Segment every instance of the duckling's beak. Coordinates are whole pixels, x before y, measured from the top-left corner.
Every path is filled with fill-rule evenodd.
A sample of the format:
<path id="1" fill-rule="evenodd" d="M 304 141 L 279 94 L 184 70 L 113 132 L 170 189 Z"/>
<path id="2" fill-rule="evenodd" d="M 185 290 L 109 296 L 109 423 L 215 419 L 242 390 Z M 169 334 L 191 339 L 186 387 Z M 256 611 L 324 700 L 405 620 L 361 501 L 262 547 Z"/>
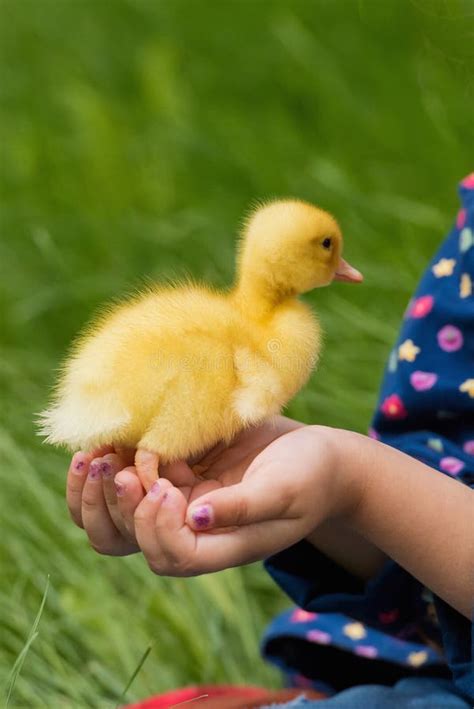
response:
<path id="1" fill-rule="evenodd" d="M 348 282 L 359 283 L 363 281 L 363 276 L 358 270 L 351 266 L 348 262 L 341 258 L 337 269 L 334 278 L 334 280 L 344 281 Z"/>

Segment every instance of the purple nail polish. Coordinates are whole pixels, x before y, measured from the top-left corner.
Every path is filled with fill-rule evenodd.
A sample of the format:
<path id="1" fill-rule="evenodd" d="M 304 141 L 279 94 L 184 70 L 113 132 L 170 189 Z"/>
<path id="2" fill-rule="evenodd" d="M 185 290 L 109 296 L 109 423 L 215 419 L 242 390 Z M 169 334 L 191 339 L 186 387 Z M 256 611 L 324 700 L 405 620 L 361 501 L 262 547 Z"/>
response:
<path id="1" fill-rule="evenodd" d="M 78 451 L 73 457 L 72 471 L 80 475 L 84 470 L 86 463 L 85 457 L 82 452 Z"/>
<path id="2" fill-rule="evenodd" d="M 124 495 L 126 490 L 126 486 L 121 483 L 117 481 L 114 482 L 117 496 L 119 496 L 119 497 Z"/>
<path id="3" fill-rule="evenodd" d="M 106 461 L 103 461 L 100 465 L 100 473 L 101 473 L 103 477 L 107 479 L 112 477 L 113 473 L 112 467 L 110 462 Z"/>
<path id="4" fill-rule="evenodd" d="M 197 508 L 193 511 L 191 516 L 195 527 L 199 529 L 204 529 L 210 526 L 212 522 L 213 515 L 211 506 L 207 504 L 208 505 L 203 505 Z"/>
<path id="5" fill-rule="evenodd" d="M 148 497 L 152 499 L 154 499 L 158 497 L 160 493 L 161 487 L 160 483 L 157 481 L 155 481 L 152 486 L 148 492 Z"/>
<path id="6" fill-rule="evenodd" d="M 101 464 L 98 462 L 93 462 L 90 467 L 89 469 L 89 473 L 88 477 L 93 480 L 97 480 L 101 478 Z"/>

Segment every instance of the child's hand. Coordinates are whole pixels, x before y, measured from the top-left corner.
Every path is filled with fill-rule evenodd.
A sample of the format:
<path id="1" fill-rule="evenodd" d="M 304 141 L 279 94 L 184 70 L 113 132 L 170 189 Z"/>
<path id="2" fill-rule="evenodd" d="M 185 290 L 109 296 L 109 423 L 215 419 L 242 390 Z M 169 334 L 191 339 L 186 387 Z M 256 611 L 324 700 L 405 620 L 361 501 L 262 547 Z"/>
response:
<path id="1" fill-rule="evenodd" d="M 119 556 L 126 555 L 140 551 L 136 541 L 134 527 L 134 513 L 145 494 L 135 469 L 131 464 L 134 459 L 134 451 L 120 450 L 116 452 L 112 447 L 105 447 L 88 454 L 79 452 L 74 455 L 68 471 L 67 482 L 67 503 L 72 518 L 77 525 L 85 530 L 92 547 L 100 554 Z M 190 489 L 197 479 L 188 465 L 179 463 L 165 470 L 175 485 L 183 486 L 183 490 Z"/>
<path id="2" fill-rule="evenodd" d="M 75 453 L 69 468 L 67 483 L 67 501 L 71 516 L 77 525 L 84 529 L 93 548 L 99 553 L 110 555 L 124 555 L 140 551 L 136 538 L 134 513 L 145 494 L 133 465 L 135 451 L 117 450 L 110 447 L 96 450 L 91 454 Z M 250 463 L 271 441 L 287 432 L 302 426 L 302 424 L 279 416 L 276 420 L 242 432 L 230 446 L 219 444 L 201 459 L 192 469 L 184 462 L 160 467 L 160 473 L 177 487 L 188 502 L 222 486 L 239 482 Z"/>
<path id="3" fill-rule="evenodd" d="M 226 471 L 226 478 L 217 489 L 210 490 L 192 501 L 168 480 L 161 477 L 138 506 L 134 515 L 136 539 L 152 570 L 159 575 L 188 576 L 215 571 L 261 559 L 287 547 L 306 536 L 322 522 L 334 516 L 343 516 L 356 506 L 361 485 L 352 480 L 337 466 L 337 448 L 334 432 L 321 427 L 303 427 L 280 437 L 265 448 L 245 470 L 239 465 Z"/>
<path id="4" fill-rule="evenodd" d="M 113 452 L 112 447 L 95 450 L 92 454 L 76 453 L 73 457 L 68 471 L 66 496 L 70 515 L 77 526 L 85 529 L 92 547 L 99 553 L 118 556 L 130 554 L 139 551 L 135 538 L 129 530 L 129 520 L 133 518 L 135 508 L 143 497 L 142 489 L 137 477 L 133 474 L 132 469 L 127 469 L 125 459 Z M 126 498 L 122 501 L 118 499 L 114 480 L 115 476 L 120 470 L 127 479 L 130 475 L 132 483 Z"/>

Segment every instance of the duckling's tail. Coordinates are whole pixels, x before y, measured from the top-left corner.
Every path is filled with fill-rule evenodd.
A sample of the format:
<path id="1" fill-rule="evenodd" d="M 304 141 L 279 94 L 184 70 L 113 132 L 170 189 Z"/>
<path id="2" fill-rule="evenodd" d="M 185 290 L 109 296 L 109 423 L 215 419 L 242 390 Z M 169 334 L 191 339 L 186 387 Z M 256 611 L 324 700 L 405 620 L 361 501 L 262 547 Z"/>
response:
<path id="1" fill-rule="evenodd" d="M 45 436 L 45 442 L 53 445 L 64 446 L 71 451 L 81 450 L 88 451 L 92 449 L 118 440 L 130 421 L 131 416 L 118 402 L 112 400 L 104 402 L 104 398 L 79 398 L 69 397 L 55 403 L 49 408 L 37 415 L 38 435 Z"/>

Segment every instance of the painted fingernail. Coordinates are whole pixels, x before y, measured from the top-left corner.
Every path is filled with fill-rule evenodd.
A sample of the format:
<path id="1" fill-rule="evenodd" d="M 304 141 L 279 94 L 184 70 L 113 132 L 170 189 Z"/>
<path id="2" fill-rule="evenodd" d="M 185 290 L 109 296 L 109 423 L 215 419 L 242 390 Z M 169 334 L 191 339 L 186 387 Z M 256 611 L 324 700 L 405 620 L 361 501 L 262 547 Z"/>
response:
<path id="1" fill-rule="evenodd" d="M 118 481 L 114 481 L 115 488 L 116 490 L 116 495 L 120 497 L 124 495 L 126 490 L 126 486 Z"/>
<path id="2" fill-rule="evenodd" d="M 73 457 L 73 461 L 72 470 L 81 475 L 84 470 L 86 465 L 86 461 L 85 456 L 82 452 L 77 452 Z"/>
<path id="3" fill-rule="evenodd" d="M 211 505 L 206 504 L 196 508 L 192 513 L 191 516 L 194 526 L 199 529 L 204 529 L 208 527 L 212 524 L 213 518 L 213 511 Z"/>
<path id="4" fill-rule="evenodd" d="M 112 477 L 113 473 L 113 471 L 111 463 L 107 461 L 103 461 L 100 465 L 100 473 L 101 473 L 103 477 L 107 479 Z"/>
<path id="5" fill-rule="evenodd" d="M 148 492 L 147 495 L 150 499 L 156 499 L 159 495 L 161 490 L 161 486 L 159 482 L 155 481 Z"/>
<path id="6" fill-rule="evenodd" d="M 93 480 L 97 480 L 100 479 L 101 475 L 101 463 L 97 462 L 93 462 L 90 467 L 88 477 Z"/>

